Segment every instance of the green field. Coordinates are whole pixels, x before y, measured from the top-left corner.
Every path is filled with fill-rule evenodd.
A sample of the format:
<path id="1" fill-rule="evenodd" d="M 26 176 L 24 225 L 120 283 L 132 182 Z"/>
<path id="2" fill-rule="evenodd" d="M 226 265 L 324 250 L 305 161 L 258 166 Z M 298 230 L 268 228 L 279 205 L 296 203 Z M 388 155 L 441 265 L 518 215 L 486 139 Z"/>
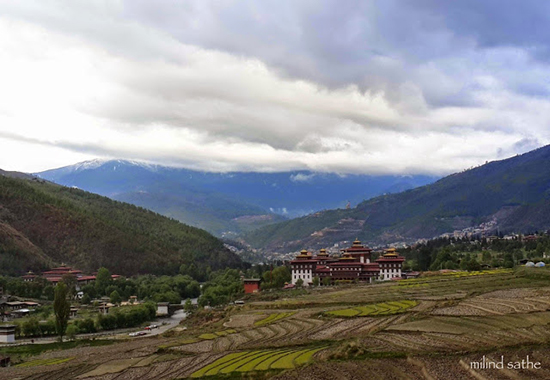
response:
<path id="1" fill-rule="evenodd" d="M 400 301 L 392 301 L 385 303 L 381 303 L 356 307 L 352 308 L 342 309 L 327 312 L 326 314 L 329 315 L 339 317 L 355 317 L 378 316 L 384 316 L 397 314 L 406 312 L 410 308 L 416 306 L 419 302 L 408 300 L 404 300 Z"/>
<path id="2" fill-rule="evenodd" d="M 309 362 L 316 353 L 324 349 L 324 347 L 320 348 L 315 348 L 296 350 L 269 350 L 245 351 L 237 353 L 229 354 L 193 373 L 191 377 L 195 378 L 237 372 L 263 371 L 271 369 L 291 369 L 295 367 Z"/>
<path id="3" fill-rule="evenodd" d="M 51 359 L 43 359 L 30 361 L 26 362 L 16 365 L 16 367 L 26 367 L 43 366 L 59 364 L 64 363 L 68 361 L 75 359 L 73 358 L 53 358 Z"/>
<path id="4" fill-rule="evenodd" d="M 266 318 L 256 322 L 255 323 L 256 326 L 262 326 L 268 324 L 273 323 L 282 319 L 285 318 L 289 317 L 295 313 L 290 312 L 288 313 L 277 313 L 271 314 Z"/>

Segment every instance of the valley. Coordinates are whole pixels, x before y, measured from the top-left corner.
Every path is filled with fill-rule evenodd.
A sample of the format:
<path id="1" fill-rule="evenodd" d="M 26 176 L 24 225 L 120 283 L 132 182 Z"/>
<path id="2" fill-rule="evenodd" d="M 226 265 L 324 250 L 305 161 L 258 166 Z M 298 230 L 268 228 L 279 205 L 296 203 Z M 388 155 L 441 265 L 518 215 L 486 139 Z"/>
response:
<path id="1" fill-rule="evenodd" d="M 193 226 L 205 229 L 217 236 L 233 238 L 239 234 L 267 225 L 326 209 L 345 208 L 348 203 L 356 204 L 377 195 L 399 192 L 432 182 L 438 177 L 423 175 L 404 176 L 394 175 L 346 175 L 300 171 L 270 173 L 252 172 L 204 172 L 125 160 L 92 160 L 65 167 L 34 173 L 39 177 L 65 186 L 78 188 L 146 208 Z"/>
<path id="2" fill-rule="evenodd" d="M 539 1 L 410 1 L 120 0 L 116 1 L 0 0 L 0 380 L 462 380 L 550 380 L 550 38 L 550 2 Z"/>
<path id="3" fill-rule="evenodd" d="M 52 351 L 25 358 L 21 364 L 2 370 L 0 379 L 45 379 L 74 378 L 95 380 L 177 378 L 218 378 L 329 379 L 338 378 L 369 379 L 373 377 L 401 379 L 546 379 L 550 374 L 547 361 L 548 355 L 550 309 L 550 272 L 544 268 L 530 268 L 543 271 L 544 276 L 533 278 L 530 273 L 505 269 L 477 272 L 453 272 L 428 275 L 415 279 L 372 284 L 312 288 L 305 291 L 278 291 L 272 294 L 276 299 L 269 301 L 263 300 L 269 293 L 247 296 L 244 306 L 232 306 L 196 312 L 178 327 L 159 336 L 132 340 L 121 336 L 110 345 L 99 347 L 82 347 Z M 485 357 L 495 361 L 504 356 L 507 362 L 520 361 L 528 356 L 531 360 L 542 363 L 542 368 L 506 369 L 474 369 L 469 365 Z"/>

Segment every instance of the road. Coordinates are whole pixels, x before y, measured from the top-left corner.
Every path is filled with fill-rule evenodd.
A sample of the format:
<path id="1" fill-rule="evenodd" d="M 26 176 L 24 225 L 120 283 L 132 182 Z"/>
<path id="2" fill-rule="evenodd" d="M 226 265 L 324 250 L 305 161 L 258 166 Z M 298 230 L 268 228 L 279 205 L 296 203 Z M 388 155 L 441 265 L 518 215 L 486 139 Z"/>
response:
<path id="1" fill-rule="evenodd" d="M 186 315 L 182 310 L 178 310 L 170 317 L 162 318 L 158 318 L 149 323 L 159 325 L 159 328 L 148 331 L 147 335 L 132 337 L 135 338 L 144 338 L 150 336 L 158 335 L 175 327 L 178 326 L 181 320 L 185 319 Z M 137 328 L 132 328 L 130 329 L 121 329 L 89 334 L 78 334 L 76 339 L 89 339 L 93 338 L 104 339 L 127 339 L 130 332 L 143 331 L 143 329 Z M 39 337 L 32 339 L 18 339 L 15 343 L 2 345 L 0 347 L 7 347 L 17 345 L 32 344 L 30 343 L 39 344 L 44 344 L 56 342 L 58 337 L 53 336 L 51 337 Z"/>

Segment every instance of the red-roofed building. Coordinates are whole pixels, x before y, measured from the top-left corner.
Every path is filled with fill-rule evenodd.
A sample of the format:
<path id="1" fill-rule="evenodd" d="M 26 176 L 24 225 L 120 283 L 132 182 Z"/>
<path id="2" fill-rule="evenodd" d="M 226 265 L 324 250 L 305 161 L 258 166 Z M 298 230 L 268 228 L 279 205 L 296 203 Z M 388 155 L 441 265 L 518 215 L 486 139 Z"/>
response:
<path id="1" fill-rule="evenodd" d="M 70 275 L 75 277 L 77 281 L 77 290 L 79 290 L 81 286 L 92 283 L 96 280 L 97 271 L 91 275 L 83 275 L 83 271 L 62 264 L 60 267 L 52 268 L 48 271 L 43 272 L 42 277 L 43 277 L 50 282 L 55 286 L 65 275 Z M 38 276 L 31 272 L 26 273 L 28 274 L 20 277 L 26 282 L 33 281 Z M 114 274 L 110 277 L 114 280 L 117 280 L 122 276 Z"/>
<path id="2" fill-rule="evenodd" d="M 295 284 L 300 278 L 307 287 L 312 283 L 314 277 L 318 277 L 321 281 L 325 278 L 329 278 L 331 283 L 338 281 L 352 281 L 371 282 L 374 280 L 389 280 L 395 277 L 401 277 L 401 273 L 402 265 L 405 259 L 397 254 L 393 248 L 386 251 L 386 253 L 372 263 L 371 256 L 372 249 L 362 245 L 359 240 L 355 240 L 350 248 L 345 249 L 341 251 L 341 256 L 336 258 L 332 258 L 327 254 L 325 249 L 322 249 L 318 255 L 314 256 L 306 250 L 302 250 L 295 260 L 291 260 L 292 284 Z"/>
<path id="3" fill-rule="evenodd" d="M 25 275 L 20 277 L 22 278 L 24 282 L 33 282 L 37 276 L 31 271 L 30 271 Z"/>
<path id="4" fill-rule="evenodd" d="M 353 258 L 357 258 L 361 263 L 370 263 L 372 249 L 368 247 L 363 246 L 357 238 L 352 244 L 350 248 L 345 249 L 341 251 L 344 255 L 346 253 L 351 255 Z"/>

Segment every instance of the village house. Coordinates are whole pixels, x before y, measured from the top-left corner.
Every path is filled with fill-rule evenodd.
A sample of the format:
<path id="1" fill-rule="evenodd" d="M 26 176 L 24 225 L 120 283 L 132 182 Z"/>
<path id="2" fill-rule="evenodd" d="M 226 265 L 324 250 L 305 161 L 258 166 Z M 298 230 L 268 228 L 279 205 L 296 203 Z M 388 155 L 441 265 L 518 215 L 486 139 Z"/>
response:
<path id="1" fill-rule="evenodd" d="M 356 238 L 351 247 L 341 250 L 341 255 L 338 257 L 332 257 L 327 254 L 326 249 L 321 249 L 319 253 L 314 256 L 306 250 L 302 250 L 291 263 L 292 279 L 291 283 L 295 285 L 297 281 L 302 280 L 303 284 L 307 286 L 312 283 L 314 277 L 318 277 L 322 283 L 324 279 L 328 278 L 331 284 L 337 281 L 348 281 L 371 282 L 375 280 L 390 280 L 394 278 L 400 278 L 402 274 L 402 266 L 405 259 L 397 254 L 395 248 L 391 248 L 373 262 L 371 260 L 372 249 L 363 245 Z"/>
<path id="2" fill-rule="evenodd" d="M 245 294 L 247 294 L 259 292 L 260 288 L 260 284 L 261 280 L 259 279 L 243 279 L 244 287 Z"/>

